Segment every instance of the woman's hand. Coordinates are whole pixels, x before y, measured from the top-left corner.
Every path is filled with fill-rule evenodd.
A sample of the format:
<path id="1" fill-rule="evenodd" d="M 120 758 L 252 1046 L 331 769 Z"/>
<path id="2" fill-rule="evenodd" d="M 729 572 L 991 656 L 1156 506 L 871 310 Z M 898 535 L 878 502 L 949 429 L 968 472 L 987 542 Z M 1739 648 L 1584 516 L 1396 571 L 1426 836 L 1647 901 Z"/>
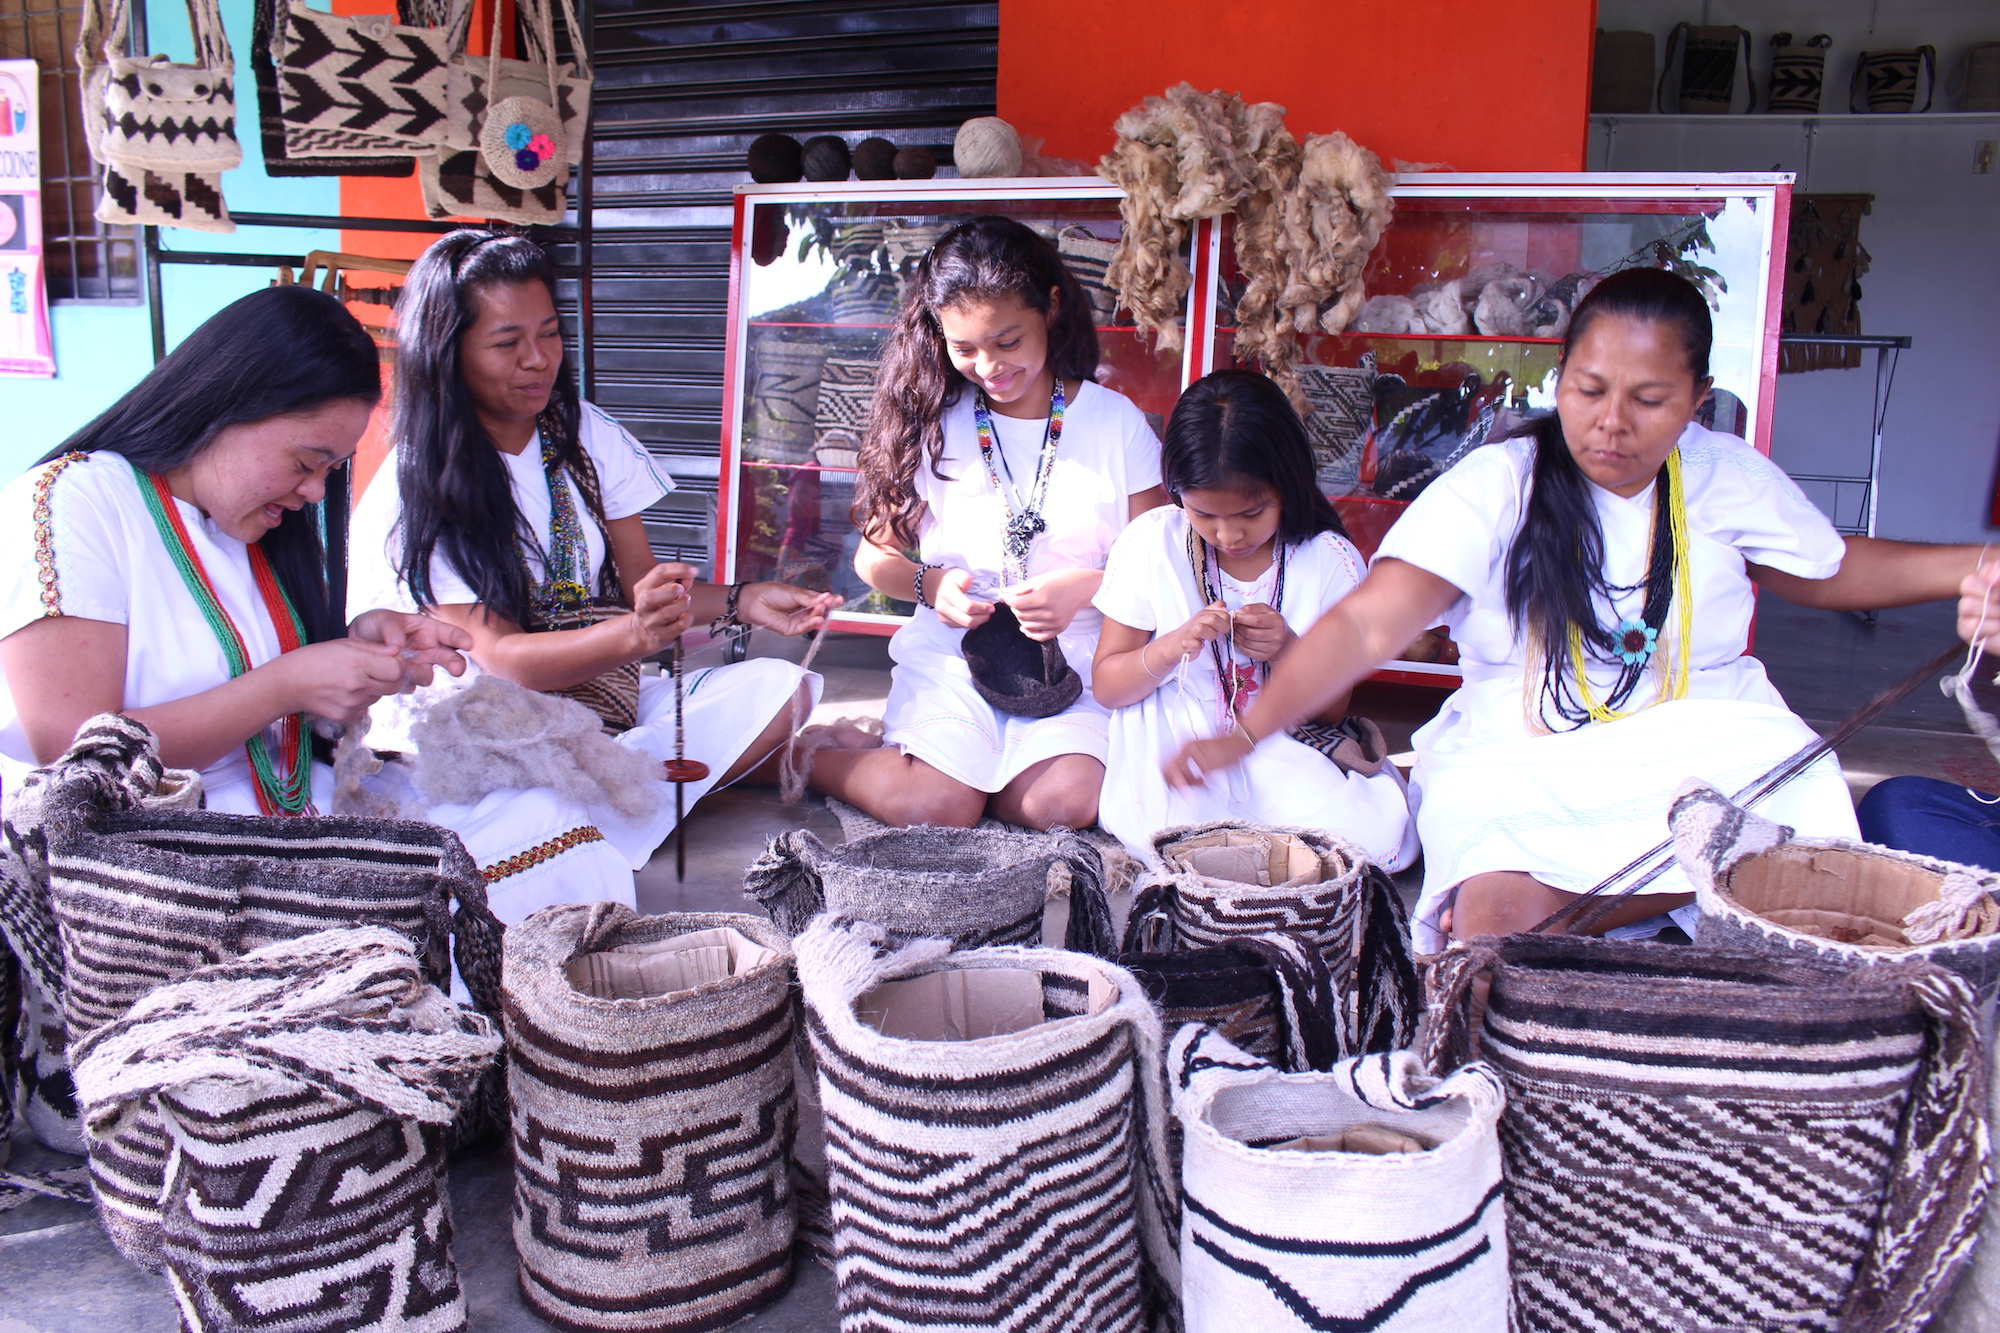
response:
<path id="1" fill-rule="evenodd" d="M 1296 637 L 1278 611 L 1265 603 L 1252 603 L 1234 612 L 1232 631 L 1235 644 L 1249 659 L 1260 662 L 1275 662 L 1287 649 Z"/>
<path id="2" fill-rule="evenodd" d="M 977 600 L 971 595 L 972 577 L 970 571 L 959 569 L 944 569 L 939 572 L 931 598 L 933 606 L 941 621 L 954 628 L 971 629 L 985 623 L 993 613 L 994 602 Z"/>
<path id="3" fill-rule="evenodd" d="M 404 665 L 405 685 L 419 687 L 432 683 L 435 668 L 442 668 L 454 677 L 462 675 L 467 667 L 463 654 L 474 646 L 470 633 L 429 616 L 378 608 L 362 613 L 349 625 L 349 637 L 359 641 L 383 645 L 395 650 Z"/>
<path id="4" fill-rule="evenodd" d="M 1253 748 L 1248 739 L 1238 731 L 1228 735 L 1186 743 L 1165 765 L 1163 771 L 1170 788 L 1181 789 L 1204 786 L 1205 775 L 1224 772 L 1242 762 Z"/>
<path id="5" fill-rule="evenodd" d="M 774 582 L 759 582 L 745 585 L 739 594 L 737 614 L 742 623 L 772 630 L 785 636 L 799 636 L 823 627 L 828 616 L 844 603 L 839 593 L 817 593 L 796 586 Z"/>
<path id="6" fill-rule="evenodd" d="M 1102 582 L 1102 570 L 1064 569 L 1039 575 L 999 591 L 998 598 L 1012 608 L 1026 636 L 1037 641 L 1049 641 L 1067 630 L 1077 613 L 1089 604 Z"/>
<path id="7" fill-rule="evenodd" d="M 633 614 L 623 621 L 632 642 L 631 660 L 647 657 L 668 647 L 687 629 L 692 620 L 693 608 L 688 586 L 696 571 L 684 564 L 661 562 L 642 576 L 633 591 Z"/>
<path id="8" fill-rule="evenodd" d="M 356 722 L 378 698 L 402 690 L 408 665 L 396 647 L 359 638 L 344 638 L 306 645 L 284 654 L 256 670 L 275 673 L 287 703 L 286 712 L 303 712 L 341 723 Z"/>
<path id="9" fill-rule="evenodd" d="M 1957 629 L 1960 637 L 1990 652 L 2000 652 L 2000 561 L 1982 565 L 1964 578 L 1960 586 Z"/>

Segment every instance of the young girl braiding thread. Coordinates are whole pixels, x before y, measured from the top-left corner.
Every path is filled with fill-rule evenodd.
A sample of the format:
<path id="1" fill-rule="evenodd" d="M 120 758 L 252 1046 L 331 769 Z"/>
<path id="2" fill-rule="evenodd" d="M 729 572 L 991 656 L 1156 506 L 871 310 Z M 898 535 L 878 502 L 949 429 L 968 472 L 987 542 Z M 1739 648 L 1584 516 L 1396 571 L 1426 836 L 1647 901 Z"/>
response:
<path id="1" fill-rule="evenodd" d="M 1185 743 L 1237 727 L 1273 667 L 1324 612 L 1361 582 L 1366 566 L 1315 481 L 1311 450 L 1303 425 L 1279 388 L 1261 374 L 1220 370 L 1191 386 L 1176 404 L 1166 432 L 1161 472 L 1173 505 L 1139 516 L 1115 542 L 1094 604 L 1106 615 L 1092 674 L 1097 700 L 1114 710 L 1101 823 L 1129 845 L 1139 849 L 1160 828 L 1222 818 L 1322 828 L 1359 846 L 1385 869 L 1398 870 L 1414 861 L 1417 843 L 1400 777 L 1379 752 L 1351 771 L 1291 736 L 1275 736 L 1243 765 L 1202 788 L 1172 789 L 1161 768 Z M 1348 704 L 1345 692 L 1315 715 L 1320 723 L 1340 724 Z"/>
<path id="2" fill-rule="evenodd" d="M 986 814 L 1036 828 L 1094 824 L 1107 751 L 1108 714 L 1087 692 L 1059 713 L 1031 718 L 1002 713 L 977 691 L 961 648 L 966 631 L 987 622 L 1004 603 L 1029 639 L 1054 643 L 1087 684 L 1100 618 L 1091 606 L 1110 544 L 1131 518 L 1161 504 L 1158 443 L 1135 404 L 1094 382 L 1100 353 L 1087 299 L 1049 241 L 1012 219 L 984 215 L 947 231 L 918 266 L 909 296 L 887 341 L 860 464 L 855 520 L 864 535 L 855 570 L 870 586 L 920 607 L 889 644 L 894 666 L 882 747 L 814 754 L 810 785 L 891 824 L 974 825 Z"/>

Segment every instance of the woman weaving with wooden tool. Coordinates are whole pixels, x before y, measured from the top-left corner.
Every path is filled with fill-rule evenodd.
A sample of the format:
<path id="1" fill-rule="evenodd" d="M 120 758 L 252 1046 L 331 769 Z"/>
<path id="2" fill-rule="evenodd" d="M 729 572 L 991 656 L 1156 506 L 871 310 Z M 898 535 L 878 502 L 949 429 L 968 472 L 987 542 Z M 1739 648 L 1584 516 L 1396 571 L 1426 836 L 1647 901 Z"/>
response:
<path id="1" fill-rule="evenodd" d="M 1695 286 L 1659 269 L 1615 273 L 1579 304 L 1565 339 L 1556 410 L 1519 437 L 1476 451 L 1423 492 L 1382 542 L 1366 580 L 1311 628 L 1232 733 L 1188 744 L 1166 766 L 1169 782 L 1194 785 L 1236 763 L 1263 739 L 1313 715 L 1431 625 L 1447 623 L 1460 647 L 1464 684 L 1417 735 L 1413 792 L 1427 873 L 1413 928 L 1419 952 L 1437 952 L 1446 939 L 1533 929 L 1663 837 L 1671 793 L 1690 776 L 1734 792 L 1816 739 L 1744 651 L 1759 584 L 1798 604 L 1823 609 L 1879 609 L 1955 597 L 1982 549 L 1840 537 L 1783 472 L 1740 440 L 1693 423 L 1710 387 L 1711 313 Z M 1855 809 L 1830 753 L 1761 803 L 1759 812 L 1810 836 L 1856 837 Z M 1584 928 L 1641 932 L 1693 901 L 1678 871 L 1669 869 Z"/>

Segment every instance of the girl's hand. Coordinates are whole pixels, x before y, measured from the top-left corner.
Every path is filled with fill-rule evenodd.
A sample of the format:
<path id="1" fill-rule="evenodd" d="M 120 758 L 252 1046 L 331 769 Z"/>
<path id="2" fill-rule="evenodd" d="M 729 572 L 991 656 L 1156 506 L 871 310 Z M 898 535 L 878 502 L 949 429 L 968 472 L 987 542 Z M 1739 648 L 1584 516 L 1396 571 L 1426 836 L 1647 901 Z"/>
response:
<path id="1" fill-rule="evenodd" d="M 971 596 L 972 576 L 970 571 L 961 569 L 947 569 L 940 572 L 931 599 L 938 616 L 946 625 L 968 630 L 984 623 L 994 611 L 994 602 L 976 600 Z"/>
<path id="2" fill-rule="evenodd" d="M 1233 733 L 1225 736 L 1189 742 L 1164 765 L 1163 771 L 1168 784 L 1177 790 L 1203 786 L 1205 775 L 1221 773 L 1238 764 L 1251 753 L 1252 745 L 1242 734 Z"/>
<path id="3" fill-rule="evenodd" d="M 1989 652 L 2000 652 L 2000 561 L 1981 566 L 1962 580 L 1958 610 L 1958 635 L 1969 643 L 1978 642 L 1978 646 Z"/>
<path id="4" fill-rule="evenodd" d="M 407 666 L 398 648 L 358 638 L 345 638 L 310 644 L 280 656 L 265 666 L 278 674 L 289 712 L 301 711 L 341 723 L 356 722 L 378 698 L 401 691 Z"/>
<path id="5" fill-rule="evenodd" d="M 1228 633 L 1230 621 L 1228 611 L 1218 602 L 1205 608 L 1179 628 L 1159 636 L 1175 644 L 1177 661 L 1199 654 L 1204 645 Z"/>
<path id="6" fill-rule="evenodd" d="M 362 613 L 349 625 L 349 638 L 394 648 L 404 665 L 405 684 L 412 686 L 427 686 L 433 681 L 434 669 L 441 667 L 453 676 L 463 675 L 467 665 L 462 653 L 472 648 L 472 638 L 465 630 L 429 616 L 378 608 Z"/>
<path id="7" fill-rule="evenodd" d="M 694 611 L 684 577 L 690 582 L 694 571 L 688 566 L 664 562 L 656 565 L 641 578 L 633 592 L 633 614 L 624 622 L 632 641 L 632 661 L 651 655 L 671 645 L 689 626 Z"/>
<path id="8" fill-rule="evenodd" d="M 769 629 L 787 636 L 797 636 L 821 628 L 830 613 L 842 606 L 843 598 L 837 593 L 816 593 L 800 587 L 773 582 L 748 583 L 739 594 L 737 614 L 743 623 Z"/>
<path id="9" fill-rule="evenodd" d="M 1267 604 L 1255 602 L 1235 611 L 1233 631 L 1236 645 L 1251 661 L 1274 662 L 1283 654 L 1295 637 L 1279 612 Z"/>
<path id="10" fill-rule="evenodd" d="M 1001 590 L 998 595 L 1014 612 L 1025 634 L 1035 641 L 1049 641 L 1067 630 L 1077 613 L 1091 601 L 1102 582 L 1102 570 L 1066 569 L 1043 574 Z"/>

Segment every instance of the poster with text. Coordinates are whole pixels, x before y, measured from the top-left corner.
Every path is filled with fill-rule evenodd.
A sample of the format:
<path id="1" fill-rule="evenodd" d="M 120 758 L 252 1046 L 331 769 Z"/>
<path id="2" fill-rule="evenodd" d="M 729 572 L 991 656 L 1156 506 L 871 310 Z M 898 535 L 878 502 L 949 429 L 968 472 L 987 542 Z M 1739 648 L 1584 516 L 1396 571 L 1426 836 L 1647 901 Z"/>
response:
<path id="1" fill-rule="evenodd" d="M 47 303 L 41 224 L 39 69 L 33 59 L 0 60 L 0 375 L 49 378 L 55 373 Z"/>

